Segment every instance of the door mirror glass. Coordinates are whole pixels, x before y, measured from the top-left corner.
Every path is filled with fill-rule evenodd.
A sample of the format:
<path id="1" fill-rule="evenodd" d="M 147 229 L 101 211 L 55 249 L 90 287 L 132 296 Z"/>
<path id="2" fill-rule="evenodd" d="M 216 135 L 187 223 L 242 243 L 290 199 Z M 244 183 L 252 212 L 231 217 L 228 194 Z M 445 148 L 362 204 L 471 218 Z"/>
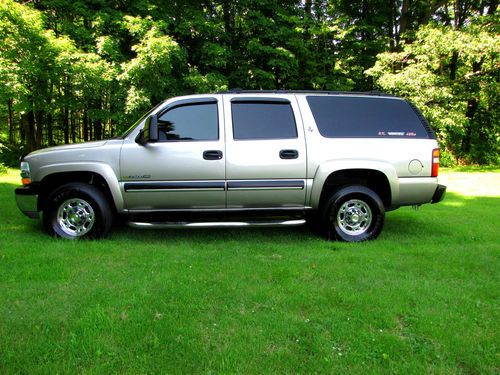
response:
<path id="1" fill-rule="evenodd" d="M 136 140 L 139 144 L 144 145 L 149 142 L 158 142 L 158 119 L 156 114 L 153 114 L 146 119 L 145 125 L 143 129 L 139 134 Z"/>

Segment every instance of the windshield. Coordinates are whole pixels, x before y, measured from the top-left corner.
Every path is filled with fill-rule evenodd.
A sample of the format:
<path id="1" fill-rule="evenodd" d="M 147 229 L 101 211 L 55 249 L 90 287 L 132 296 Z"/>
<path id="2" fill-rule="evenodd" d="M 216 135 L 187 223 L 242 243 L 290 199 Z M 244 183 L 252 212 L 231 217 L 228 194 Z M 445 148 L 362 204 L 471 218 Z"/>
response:
<path id="1" fill-rule="evenodd" d="M 121 135 L 118 138 L 124 139 L 126 137 L 133 131 L 136 126 L 140 123 L 153 112 L 156 108 L 162 104 L 162 102 L 155 106 L 140 118 L 132 125 Z"/>

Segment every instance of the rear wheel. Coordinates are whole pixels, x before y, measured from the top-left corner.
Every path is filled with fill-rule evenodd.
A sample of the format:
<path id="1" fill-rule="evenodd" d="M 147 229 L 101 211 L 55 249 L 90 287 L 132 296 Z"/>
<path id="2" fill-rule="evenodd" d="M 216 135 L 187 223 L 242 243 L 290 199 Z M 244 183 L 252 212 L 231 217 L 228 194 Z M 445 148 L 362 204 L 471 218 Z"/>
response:
<path id="1" fill-rule="evenodd" d="M 379 235 L 383 227 L 385 212 L 384 206 L 379 196 L 372 190 L 366 187 L 359 185 L 354 185 L 341 188 L 331 194 L 324 207 L 322 217 L 322 225 L 328 239 L 335 239 L 350 242 L 356 242 L 374 239 Z"/>
<path id="2" fill-rule="evenodd" d="M 90 239 L 104 237 L 109 231 L 113 221 L 113 213 L 109 204 L 104 194 L 98 189 L 91 185 L 83 183 L 71 183 L 62 186 L 49 196 L 46 202 L 43 214 L 43 220 L 46 231 L 50 234 L 59 237 L 71 239 L 85 238 Z"/>

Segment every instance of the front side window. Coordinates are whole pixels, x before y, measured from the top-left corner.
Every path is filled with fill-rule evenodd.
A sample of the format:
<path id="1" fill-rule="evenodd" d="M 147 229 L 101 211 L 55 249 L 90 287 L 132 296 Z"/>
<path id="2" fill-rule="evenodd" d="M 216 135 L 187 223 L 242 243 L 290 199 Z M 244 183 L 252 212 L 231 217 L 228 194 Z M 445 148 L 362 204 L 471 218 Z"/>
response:
<path id="1" fill-rule="evenodd" d="M 218 140 L 219 136 L 217 103 L 201 103 L 195 104 L 183 105 L 171 108 L 161 115 L 158 121 L 159 137 L 159 141 L 203 141 Z"/>
<path id="2" fill-rule="evenodd" d="M 297 138 L 297 132 L 295 120 L 291 106 L 289 102 L 274 102 L 244 101 L 232 102 L 233 136 L 235 140 L 281 139 Z"/>

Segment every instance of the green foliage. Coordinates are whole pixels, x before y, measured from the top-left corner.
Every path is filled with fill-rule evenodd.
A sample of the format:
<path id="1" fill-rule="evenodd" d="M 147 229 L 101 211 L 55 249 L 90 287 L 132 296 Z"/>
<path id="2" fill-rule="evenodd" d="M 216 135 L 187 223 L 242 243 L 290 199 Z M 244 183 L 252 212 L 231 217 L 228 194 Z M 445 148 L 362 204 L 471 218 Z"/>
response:
<path id="1" fill-rule="evenodd" d="M 203 76 L 196 68 L 191 68 L 189 72 L 185 77 L 184 84 L 189 92 L 196 93 L 202 93 L 224 91 L 228 89 L 227 80 L 225 76 L 219 73 L 209 73 Z"/>
<path id="2" fill-rule="evenodd" d="M 143 112 L 149 108 L 152 104 L 156 104 L 168 97 L 174 95 L 180 91 L 179 82 L 179 78 L 182 74 L 186 63 L 186 56 L 185 52 L 170 36 L 165 35 L 158 27 L 154 26 L 147 30 L 138 43 L 131 48 L 136 53 L 136 57 L 126 63 L 122 64 L 123 73 L 118 77 L 124 86 L 130 87 L 127 91 L 127 103 L 126 110 L 129 114 L 133 112 L 138 113 Z"/>
<path id="3" fill-rule="evenodd" d="M 7 169 L 5 165 L 4 166 L 3 152 L 5 147 L 1 142 L 0 145 L 0 174 L 6 173 Z"/>
<path id="4" fill-rule="evenodd" d="M 368 75 L 374 77 L 378 86 L 384 90 L 409 98 L 421 109 L 436 131 L 446 153 L 445 162 L 452 163 L 454 158 L 465 162 L 500 163 L 499 86 L 498 77 L 500 42 L 498 37 L 487 31 L 481 24 L 484 20 L 479 19 L 476 23 L 459 30 L 433 25 L 424 26 L 416 33 L 414 42 L 404 44 L 401 52 L 387 52 L 379 55 L 375 66 L 367 71 Z"/>
<path id="5" fill-rule="evenodd" d="M 497 1 L 436 1 L 294 0 L 184 1 L 165 4 L 156 0 L 123 1 L 117 2 L 74 0 L 15 1 L 5 0 L 0 3 L 0 108 L 5 114 L 0 117 L 0 130 L 9 146 L 27 151 L 50 145 L 100 139 L 121 133 L 139 116 L 153 105 L 174 95 L 213 92 L 230 88 L 269 89 L 370 90 L 376 87 L 411 98 L 428 117 L 442 140 L 445 163 L 499 163 L 499 146 L 498 28 L 495 16 Z"/>
<path id="6" fill-rule="evenodd" d="M 20 157 L 25 153 L 21 145 L 14 145 L 2 144 L 0 141 L 0 162 L 4 167 L 17 168 L 19 167 L 19 163 Z"/>
<path id="7" fill-rule="evenodd" d="M 0 4 L 0 78 L 3 83 L 0 87 L 0 99 L 4 102 L 5 98 L 12 97 L 16 98 L 16 108 L 21 109 L 31 108 L 34 104 L 32 99 L 40 87 L 34 87 L 38 78 L 47 77 L 46 69 L 49 63 L 51 53 L 48 41 L 51 33 L 44 30 L 42 20 L 38 13 L 20 5 L 11 0 L 6 0 Z M 43 100 L 43 96 L 36 95 L 38 100 Z"/>

